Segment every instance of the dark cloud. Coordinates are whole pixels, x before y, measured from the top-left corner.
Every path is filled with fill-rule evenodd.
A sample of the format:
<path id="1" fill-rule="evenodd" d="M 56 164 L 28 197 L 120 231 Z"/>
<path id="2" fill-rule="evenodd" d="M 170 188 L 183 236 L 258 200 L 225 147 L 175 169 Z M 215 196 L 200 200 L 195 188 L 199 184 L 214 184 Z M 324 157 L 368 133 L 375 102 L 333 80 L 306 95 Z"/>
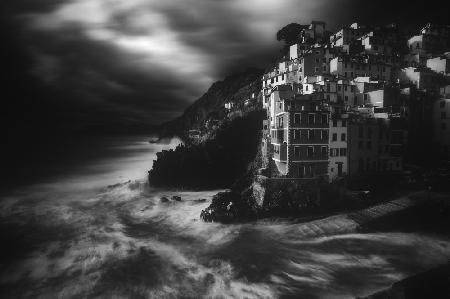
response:
<path id="1" fill-rule="evenodd" d="M 273 1 L 247 0 L 213 1 L 209 0 L 159 1 L 132 0 L 106 2 L 98 0 L 66 1 L 49 0 L 31 1 L 18 0 L 2 3 L 3 27 L 2 57 L 5 57 L 3 98 L 5 102 L 3 119 L 14 132 L 14 127 L 43 127 L 42 131 L 80 129 L 99 125 L 141 123 L 156 124 L 180 114 L 187 106 L 204 93 L 210 84 L 232 72 L 251 66 L 262 67 L 277 54 L 280 46 L 275 40 L 276 31 L 289 22 L 307 23 L 314 19 L 324 19 L 331 29 L 356 21 L 367 23 L 384 23 L 394 21 L 420 25 L 428 21 L 446 21 L 446 16 L 440 2 L 432 0 L 419 8 L 409 1 L 384 1 L 328 0 L 308 1 L 286 0 Z"/>

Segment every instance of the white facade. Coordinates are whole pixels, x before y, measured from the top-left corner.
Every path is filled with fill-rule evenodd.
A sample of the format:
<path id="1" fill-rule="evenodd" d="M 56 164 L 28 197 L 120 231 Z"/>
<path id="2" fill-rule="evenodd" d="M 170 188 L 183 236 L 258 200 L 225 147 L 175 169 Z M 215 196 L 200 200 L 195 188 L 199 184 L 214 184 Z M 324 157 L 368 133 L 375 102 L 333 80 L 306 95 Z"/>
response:
<path id="1" fill-rule="evenodd" d="M 400 83 L 409 83 L 415 85 L 417 89 L 427 90 L 436 89 L 438 86 L 436 81 L 435 83 L 436 74 L 430 70 L 411 67 L 401 69 L 399 73 L 399 77 Z"/>
<path id="2" fill-rule="evenodd" d="M 444 57 L 439 57 L 431 58 L 427 60 L 426 66 L 435 72 L 446 75 L 450 75 L 450 60 L 448 57 L 442 56 Z"/>
<path id="3" fill-rule="evenodd" d="M 333 181 L 337 178 L 346 175 L 348 172 L 348 151 L 347 146 L 348 132 L 347 127 L 346 120 L 341 119 L 330 121 L 329 136 L 329 159 L 328 170 L 329 182 Z"/>
<path id="4" fill-rule="evenodd" d="M 379 89 L 381 90 L 376 90 L 365 93 L 364 99 L 364 103 L 365 105 L 369 105 L 374 107 L 383 108 L 384 106 L 384 101 L 385 93 L 384 89 Z"/>

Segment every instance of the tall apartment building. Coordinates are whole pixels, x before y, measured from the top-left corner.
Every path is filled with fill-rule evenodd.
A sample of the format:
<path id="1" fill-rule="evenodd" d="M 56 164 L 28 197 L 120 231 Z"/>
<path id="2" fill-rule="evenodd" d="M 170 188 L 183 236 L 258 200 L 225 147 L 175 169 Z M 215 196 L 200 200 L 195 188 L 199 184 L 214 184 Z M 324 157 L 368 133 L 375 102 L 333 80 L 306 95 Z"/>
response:
<path id="1" fill-rule="evenodd" d="M 322 177 L 327 179 L 328 175 L 328 151 L 329 123 L 329 107 L 318 97 L 314 94 L 309 95 L 296 95 L 294 99 L 283 99 L 276 102 L 275 113 L 275 119 L 271 128 L 271 141 L 274 153 L 273 158 L 280 173 L 281 174 L 291 178 L 317 178 Z"/>

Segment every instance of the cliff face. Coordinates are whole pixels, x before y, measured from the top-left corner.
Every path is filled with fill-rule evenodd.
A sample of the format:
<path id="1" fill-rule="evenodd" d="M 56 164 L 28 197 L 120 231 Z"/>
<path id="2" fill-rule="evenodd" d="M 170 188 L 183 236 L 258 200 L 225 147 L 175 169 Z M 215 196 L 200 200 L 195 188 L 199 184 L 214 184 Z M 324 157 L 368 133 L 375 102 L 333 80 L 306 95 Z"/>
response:
<path id="1" fill-rule="evenodd" d="M 205 94 L 186 110 L 182 116 L 162 125 L 160 132 L 160 137 L 178 136 L 185 142 L 174 150 L 159 152 L 152 168 L 149 172 L 149 183 L 154 186 L 197 189 L 229 188 L 237 178 L 244 174 L 249 163 L 254 159 L 261 137 L 260 130 L 266 113 L 261 109 L 258 92 L 262 89 L 260 80 L 263 70 L 253 69 L 248 70 L 227 77 L 222 81 L 214 83 Z M 188 130 L 198 130 L 200 136 L 189 138 Z M 229 102 L 233 103 L 234 107 L 232 111 L 225 110 L 224 104 Z"/>
<path id="2" fill-rule="evenodd" d="M 260 79 L 263 73 L 261 69 L 250 68 L 245 71 L 228 76 L 224 80 L 213 83 L 206 93 L 190 106 L 185 111 L 181 116 L 162 125 L 160 131 L 160 137 L 171 137 L 176 135 L 182 137 L 191 129 L 201 129 L 202 125 L 208 118 L 213 119 L 222 119 L 225 117 L 224 104 L 227 102 L 233 102 L 238 106 L 243 104 L 243 100 L 247 98 L 253 93 L 256 95 L 261 89 L 261 84 Z"/>
<path id="3" fill-rule="evenodd" d="M 260 131 L 262 120 L 265 116 L 265 112 L 261 110 L 255 110 L 244 115 L 230 120 L 224 120 L 214 137 L 198 144 L 180 145 L 175 150 L 165 151 L 158 153 L 152 169 L 149 173 L 149 181 L 151 185 L 169 187 L 199 189 L 229 188 L 237 178 L 241 176 L 245 173 L 247 166 L 255 157 L 261 136 Z"/>

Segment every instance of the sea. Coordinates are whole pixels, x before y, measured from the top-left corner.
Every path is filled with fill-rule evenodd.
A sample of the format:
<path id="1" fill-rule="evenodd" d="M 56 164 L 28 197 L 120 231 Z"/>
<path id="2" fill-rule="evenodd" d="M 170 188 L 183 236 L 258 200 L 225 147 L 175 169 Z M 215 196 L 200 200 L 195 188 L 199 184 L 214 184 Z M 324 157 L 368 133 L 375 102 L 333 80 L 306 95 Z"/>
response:
<path id="1" fill-rule="evenodd" d="M 393 283 L 408 276 L 447 262 L 450 257 L 450 237 L 425 233 L 395 231 L 389 232 L 358 233 L 331 219 L 325 228 L 289 219 L 276 218 L 241 224 L 227 225 L 200 221 L 200 212 L 209 205 L 213 196 L 222 190 L 193 191 L 189 190 L 161 189 L 149 186 L 147 174 L 158 151 L 174 148 L 181 141 L 174 139 L 150 144 L 151 136 L 97 137 L 94 142 L 86 142 L 54 160 L 49 158 L 34 171 L 35 176 L 1 192 L 0 209 L 1 252 L 0 263 L 0 298 L 352 298 L 365 296 L 388 287 Z M 170 197 L 181 196 L 181 201 L 161 202 L 161 197 Z"/>

